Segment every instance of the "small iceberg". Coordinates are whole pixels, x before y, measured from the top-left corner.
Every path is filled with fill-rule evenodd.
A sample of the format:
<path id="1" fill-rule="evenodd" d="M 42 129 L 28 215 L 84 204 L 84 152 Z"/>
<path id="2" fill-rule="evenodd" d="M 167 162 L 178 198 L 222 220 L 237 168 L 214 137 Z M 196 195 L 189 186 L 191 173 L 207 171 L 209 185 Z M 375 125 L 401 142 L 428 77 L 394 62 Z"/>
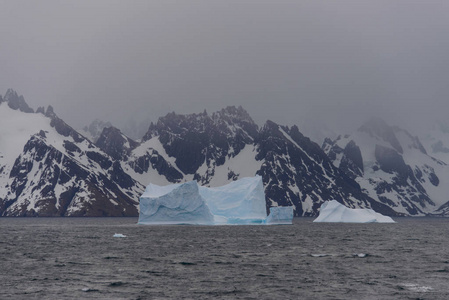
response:
<path id="1" fill-rule="evenodd" d="M 118 238 L 124 238 L 128 236 L 118 233 L 116 233 L 112 236 Z"/>
<path id="2" fill-rule="evenodd" d="M 292 224 L 293 214 L 293 206 L 288 206 L 284 207 L 270 207 L 270 212 L 265 222 L 268 225 L 282 225 L 280 224 L 286 225 L 290 225 Z"/>
<path id="3" fill-rule="evenodd" d="M 357 223 L 396 223 L 391 217 L 385 216 L 370 209 L 354 209 L 348 208 L 335 200 L 324 202 L 321 206 L 319 216 L 312 222 L 324 222 Z"/>
<path id="4" fill-rule="evenodd" d="M 355 253 L 354 252 L 353 257 L 357 257 L 362 258 L 367 257 L 367 254 L 365 253 Z"/>

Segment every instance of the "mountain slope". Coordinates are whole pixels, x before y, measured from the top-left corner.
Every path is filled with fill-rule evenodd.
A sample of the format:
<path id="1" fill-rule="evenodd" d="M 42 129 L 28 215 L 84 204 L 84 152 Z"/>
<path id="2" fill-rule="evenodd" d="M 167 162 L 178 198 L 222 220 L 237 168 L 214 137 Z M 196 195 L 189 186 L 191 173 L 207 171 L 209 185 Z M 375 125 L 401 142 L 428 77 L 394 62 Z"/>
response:
<path id="1" fill-rule="evenodd" d="M 121 165 L 77 132 L 56 116 L 51 107 L 46 110 L 45 114 L 20 111 L 20 108 L 16 110 L 7 105 L 8 97 L 0 105 L 0 215 L 5 216 L 136 216 L 138 212 L 138 204 L 137 200 L 144 187 L 123 171 Z"/>
<path id="2" fill-rule="evenodd" d="M 417 137 L 411 135 L 403 129 L 388 126 L 385 122 L 379 119 L 372 119 L 361 127 L 357 132 L 350 136 L 339 137 L 334 142 L 328 139 L 323 143 L 323 148 L 333 163 L 350 177 L 355 179 L 369 196 L 379 202 L 389 206 L 397 212 L 409 215 L 416 215 L 439 214 L 443 212 L 439 209 L 449 201 L 449 165 L 429 155 Z"/>

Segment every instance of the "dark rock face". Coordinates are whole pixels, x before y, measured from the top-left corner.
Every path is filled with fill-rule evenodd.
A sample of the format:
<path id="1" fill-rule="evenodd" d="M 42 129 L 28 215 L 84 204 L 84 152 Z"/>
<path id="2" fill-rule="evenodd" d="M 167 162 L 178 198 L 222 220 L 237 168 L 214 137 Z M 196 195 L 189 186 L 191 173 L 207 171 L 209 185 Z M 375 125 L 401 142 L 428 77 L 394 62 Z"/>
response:
<path id="1" fill-rule="evenodd" d="M 158 124 L 150 126 L 149 132 L 144 136 L 144 142 L 149 136 L 158 135 L 160 141 L 163 145 L 168 155 L 176 158 L 176 164 L 181 171 L 186 174 L 194 174 L 197 169 L 204 163 L 206 156 L 217 155 L 217 161 L 220 162 L 226 149 L 221 149 L 227 147 L 225 139 L 218 131 L 216 135 L 209 135 L 207 130 L 213 129 L 213 122 L 207 114 L 179 115 L 172 113 L 163 118 L 159 119 Z M 208 148 L 212 145 L 219 149 L 212 154 L 207 153 Z"/>
<path id="2" fill-rule="evenodd" d="M 403 157 L 396 150 L 382 146 L 376 144 L 375 151 L 375 157 L 381 168 L 384 172 L 389 173 L 397 172 L 400 176 L 404 177 L 407 176 L 408 168 L 404 161 Z"/>
<path id="3" fill-rule="evenodd" d="M 345 173 L 349 177 L 354 180 L 358 177 L 363 176 L 364 172 L 363 160 L 361 152 L 359 147 L 351 140 L 343 149 L 334 142 L 329 139 L 325 139 L 322 148 L 327 154 L 329 158 L 332 162 L 339 160 L 339 169 Z M 338 137 L 337 140 L 338 140 L 342 137 Z"/>
<path id="4" fill-rule="evenodd" d="M 154 137 L 158 138 L 168 155 L 175 158 L 176 165 L 183 174 L 195 174 L 199 168 L 204 164 L 212 170 L 214 167 L 223 165 L 226 161 L 226 157 L 233 157 L 239 153 L 246 145 L 252 143 L 255 137 L 258 133 L 258 127 L 243 108 L 228 107 L 218 112 L 212 114 L 211 116 L 204 112 L 200 114 L 182 115 L 178 115 L 174 113 L 169 114 L 162 118 L 155 124 L 151 124 L 149 129 L 143 139 L 143 142 L 147 141 Z M 195 179 L 199 180 L 201 184 L 206 184 L 210 182 L 212 174 L 210 176 L 201 178 L 195 175 Z"/>
<path id="5" fill-rule="evenodd" d="M 168 182 L 176 183 L 181 181 L 185 176 L 181 173 L 169 163 L 155 150 L 151 149 L 145 154 L 134 159 L 129 161 L 129 164 L 133 170 L 137 173 L 142 174 L 147 173 L 151 168 L 157 171 L 159 175 L 164 176 Z"/>
<path id="6" fill-rule="evenodd" d="M 350 141 L 346 146 L 343 152 L 344 156 L 346 160 L 343 163 L 346 169 L 352 169 L 356 175 L 362 175 L 364 172 L 363 160 L 360 149 L 355 143 L 354 141 Z"/>
<path id="7" fill-rule="evenodd" d="M 112 126 L 104 128 L 102 133 L 95 144 L 113 158 L 117 160 L 126 160 L 130 154 L 132 150 L 136 148 L 140 144 L 123 135 L 120 130 Z"/>

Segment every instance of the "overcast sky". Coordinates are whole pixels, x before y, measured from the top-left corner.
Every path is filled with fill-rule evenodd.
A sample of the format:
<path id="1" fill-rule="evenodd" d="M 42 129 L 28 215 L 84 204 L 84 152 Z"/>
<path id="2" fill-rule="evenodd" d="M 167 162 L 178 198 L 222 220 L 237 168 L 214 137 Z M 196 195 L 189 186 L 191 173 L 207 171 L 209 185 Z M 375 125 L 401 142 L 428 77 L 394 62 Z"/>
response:
<path id="1" fill-rule="evenodd" d="M 169 112 L 187 113 L 218 110 L 229 105 L 242 105 L 260 125 L 268 119 L 287 125 L 297 124 L 306 131 L 317 124 L 326 124 L 331 128 L 357 127 L 371 114 L 379 114 L 391 123 L 424 124 L 447 115 L 449 106 L 449 1 L 378 0 L 356 1 L 241 1 L 170 1 L 166 0 L 140 1 L 47 1 L 12 1 L 0 1 L 0 93 L 11 87 L 24 96 L 31 107 L 52 105 L 58 115 L 75 128 L 79 128 L 98 118 L 120 126 L 133 115 L 138 121 L 148 115 L 153 121 Z"/>

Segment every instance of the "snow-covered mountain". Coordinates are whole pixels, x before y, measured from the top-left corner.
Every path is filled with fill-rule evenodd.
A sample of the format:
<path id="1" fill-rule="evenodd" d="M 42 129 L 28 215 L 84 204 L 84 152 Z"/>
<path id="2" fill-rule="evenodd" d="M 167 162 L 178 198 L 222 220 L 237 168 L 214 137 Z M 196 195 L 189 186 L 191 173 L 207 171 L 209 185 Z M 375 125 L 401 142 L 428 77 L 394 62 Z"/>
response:
<path id="1" fill-rule="evenodd" d="M 289 128 L 269 121 L 260 129 L 243 108 L 228 107 L 212 114 L 205 112 L 199 114 L 183 115 L 172 113 L 160 118 L 156 124 L 152 124 L 140 143 L 133 142 L 117 129 L 111 128 L 105 129 L 96 144 L 104 151 L 121 162 L 123 169 L 135 179 L 145 185 L 149 183 L 164 184 L 194 180 L 205 186 L 219 186 L 246 176 L 262 175 L 268 206 L 289 205 L 295 206 L 295 216 L 310 216 L 317 215 L 317 209 L 327 199 L 336 199 L 350 207 L 370 207 L 387 214 L 395 214 L 389 207 L 375 201 L 362 192 L 359 185 L 344 173 L 334 166 L 320 147 L 301 134 L 296 126 Z"/>
<path id="2" fill-rule="evenodd" d="M 449 164 L 449 125 L 440 122 L 435 124 L 432 129 L 423 134 L 422 134 L 420 138 L 424 146 L 428 151 L 430 155 L 445 162 L 445 163 Z"/>
<path id="3" fill-rule="evenodd" d="M 441 160 L 429 155 L 417 137 L 413 136 L 401 128 L 388 126 L 382 119 L 372 119 L 361 127 L 358 131 L 351 135 L 341 136 L 334 140 L 326 139 L 323 145 L 323 149 L 332 161 L 334 165 L 356 181 L 362 188 L 365 193 L 380 203 L 387 205 L 399 213 L 418 216 L 431 214 L 444 215 L 448 213 L 449 191 L 449 166 Z"/>
<path id="4" fill-rule="evenodd" d="M 137 141 L 130 138 L 113 126 L 104 126 L 95 143 L 73 129 L 57 116 L 51 107 L 37 109 L 35 114 L 24 99 L 9 89 L 4 98 L 0 97 L 0 216 L 136 216 L 138 212 L 138 198 L 149 183 L 162 185 L 193 180 L 204 186 L 220 186 L 242 177 L 260 175 L 263 179 L 267 207 L 293 205 L 297 216 L 317 216 L 320 205 L 325 201 L 334 199 L 352 208 L 371 208 L 385 215 L 420 215 L 449 213 L 449 186 L 446 182 L 449 176 L 447 163 L 430 156 L 417 138 L 398 128 L 393 128 L 379 120 L 371 120 L 352 136 L 340 137 L 333 141 L 327 139 L 322 148 L 301 133 L 297 126 L 288 127 L 267 121 L 260 129 L 242 107 L 228 107 L 217 112 L 182 115 L 171 113 L 151 124 L 143 137 Z"/>
<path id="5" fill-rule="evenodd" d="M 69 126 L 55 114 L 51 106 L 44 111 L 41 107 L 36 114 L 26 104 L 22 96 L 18 96 L 14 91 L 8 90 L 4 98 L 0 100 L 0 216 L 135 216 L 138 212 L 138 198 L 144 187 L 124 172 L 119 163 Z"/>

